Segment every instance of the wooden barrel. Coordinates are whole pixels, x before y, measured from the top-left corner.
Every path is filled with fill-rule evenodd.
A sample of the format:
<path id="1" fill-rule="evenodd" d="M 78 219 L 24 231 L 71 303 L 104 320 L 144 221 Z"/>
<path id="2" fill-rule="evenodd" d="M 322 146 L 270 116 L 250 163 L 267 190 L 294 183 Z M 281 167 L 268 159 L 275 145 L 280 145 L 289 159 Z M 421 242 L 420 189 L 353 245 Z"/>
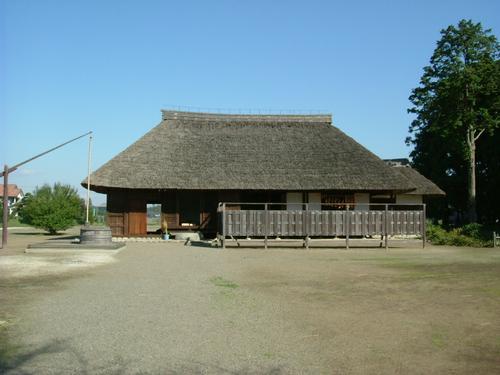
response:
<path id="1" fill-rule="evenodd" d="M 80 235 L 80 244 L 110 244 L 112 241 L 111 231 L 110 227 L 102 226 L 85 226 L 81 228 Z"/>

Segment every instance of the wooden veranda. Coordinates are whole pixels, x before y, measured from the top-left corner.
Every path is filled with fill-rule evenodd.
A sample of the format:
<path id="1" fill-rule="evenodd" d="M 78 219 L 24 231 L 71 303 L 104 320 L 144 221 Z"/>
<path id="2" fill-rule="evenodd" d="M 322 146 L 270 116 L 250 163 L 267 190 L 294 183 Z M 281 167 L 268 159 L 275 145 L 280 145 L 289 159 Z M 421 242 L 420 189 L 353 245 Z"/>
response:
<path id="1" fill-rule="evenodd" d="M 323 204 L 311 204 L 305 203 L 291 208 L 289 203 L 258 203 L 224 202 L 218 204 L 218 230 L 217 237 L 224 249 L 227 238 L 261 238 L 267 250 L 269 238 L 303 238 L 304 247 L 309 248 L 310 238 L 345 238 L 345 246 L 349 249 L 349 239 L 355 237 L 362 237 L 383 236 L 385 240 L 385 249 L 389 246 L 388 240 L 389 236 L 402 235 L 412 235 L 419 236 L 422 240 L 422 247 L 425 247 L 426 238 L 425 234 L 426 204 L 337 204 L 333 205 Z"/>

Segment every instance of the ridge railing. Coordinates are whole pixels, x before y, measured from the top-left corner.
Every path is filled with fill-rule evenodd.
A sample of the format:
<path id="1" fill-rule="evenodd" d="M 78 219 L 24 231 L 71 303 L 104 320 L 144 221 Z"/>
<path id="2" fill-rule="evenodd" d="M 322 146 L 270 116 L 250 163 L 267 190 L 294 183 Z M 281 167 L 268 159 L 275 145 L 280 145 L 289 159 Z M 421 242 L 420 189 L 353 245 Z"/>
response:
<path id="1" fill-rule="evenodd" d="M 372 203 L 259 203 L 237 202 L 221 202 L 218 206 L 218 229 L 217 238 L 224 249 L 226 245 L 226 239 L 238 237 L 243 238 L 255 237 L 262 238 L 267 250 L 269 237 L 282 238 L 303 238 L 304 247 L 309 248 L 310 237 L 324 238 L 345 237 L 345 247 L 349 249 L 349 239 L 353 237 L 382 236 L 385 240 L 385 249 L 389 246 L 388 240 L 389 236 L 402 235 L 413 235 L 420 236 L 422 240 L 422 247 L 425 247 L 426 237 L 426 209 L 425 204 L 394 204 Z"/>

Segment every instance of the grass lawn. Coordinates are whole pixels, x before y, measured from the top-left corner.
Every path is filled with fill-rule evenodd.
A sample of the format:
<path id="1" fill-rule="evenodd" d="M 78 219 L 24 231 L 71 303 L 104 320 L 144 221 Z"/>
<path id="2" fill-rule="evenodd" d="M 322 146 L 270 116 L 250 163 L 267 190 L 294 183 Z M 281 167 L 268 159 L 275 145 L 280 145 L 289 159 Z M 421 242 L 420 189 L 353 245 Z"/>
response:
<path id="1" fill-rule="evenodd" d="M 29 225 L 21 223 L 20 223 L 18 218 L 9 218 L 8 225 L 8 227 L 28 227 Z"/>

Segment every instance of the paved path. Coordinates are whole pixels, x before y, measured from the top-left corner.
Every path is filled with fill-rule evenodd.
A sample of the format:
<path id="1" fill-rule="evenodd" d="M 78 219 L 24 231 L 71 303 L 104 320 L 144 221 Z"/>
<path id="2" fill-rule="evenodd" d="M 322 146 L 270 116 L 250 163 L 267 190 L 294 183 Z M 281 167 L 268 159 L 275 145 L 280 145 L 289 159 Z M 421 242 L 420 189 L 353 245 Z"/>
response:
<path id="1" fill-rule="evenodd" d="M 83 276 L 64 281 L 61 286 L 33 301 L 21 314 L 19 339 L 21 343 L 23 356 L 18 359 L 17 367 L 9 373 L 46 374 L 50 373 L 155 374 L 212 373 L 216 374 L 317 373 L 324 364 L 319 361 L 321 349 L 314 332 L 310 332 L 288 316 L 286 303 L 261 296 L 246 289 L 242 275 L 251 270 L 247 267 L 255 260 L 262 263 L 263 250 L 221 250 L 206 248 L 186 247 L 178 245 L 130 243 L 117 257 L 117 263 L 100 267 Z M 244 283 L 236 286 L 229 282 Z"/>

